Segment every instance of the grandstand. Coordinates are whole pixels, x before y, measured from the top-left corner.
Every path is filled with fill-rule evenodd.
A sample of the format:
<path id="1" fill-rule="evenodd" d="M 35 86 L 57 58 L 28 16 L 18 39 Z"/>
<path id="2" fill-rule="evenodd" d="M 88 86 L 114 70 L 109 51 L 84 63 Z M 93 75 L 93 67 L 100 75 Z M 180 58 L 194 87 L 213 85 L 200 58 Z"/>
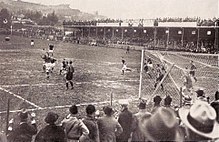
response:
<path id="1" fill-rule="evenodd" d="M 64 31 L 73 31 L 75 37 L 80 38 L 82 43 L 88 43 L 92 39 L 99 41 L 102 45 L 102 43 L 106 44 L 111 43 L 127 43 L 131 45 L 146 46 L 150 45 L 154 49 L 165 50 L 194 52 L 209 53 L 213 54 L 217 52 L 218 42 L 217 43 L 218 33 L 218 26 L 196 26 L 197 22 L 159 22 L 158 25 L 153 25 L 152 22 L 145 22 L 146 24 L 145 26 L 144 23 L 140 26 L 133 21 L 131 23 L 130 21 L 126 23 L 125 22 L 121 23 L 98 23 L 95 25 L 87 25 L 63 24 L 64 28 Z M 136 24 L 129 24 L 134 23 Z"/>

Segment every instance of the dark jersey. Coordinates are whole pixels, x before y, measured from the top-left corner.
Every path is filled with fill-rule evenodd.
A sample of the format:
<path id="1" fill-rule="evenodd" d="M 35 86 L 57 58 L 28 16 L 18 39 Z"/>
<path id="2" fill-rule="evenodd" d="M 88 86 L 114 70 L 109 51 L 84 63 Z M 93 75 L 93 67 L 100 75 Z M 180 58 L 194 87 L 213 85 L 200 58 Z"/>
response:
<path id="1" fill-rule="evenodd" d="M 71 65 L 70 64 L 67 68 L 67 72 L 66 77 L 67 80 L 72 80 L 73 79 L 74 67 Z"/>
<path id="2" fill-rule="evenodd" d="M 125 64 L 125 60 L 123 58 L 122 60 L 122 64 Z"/>

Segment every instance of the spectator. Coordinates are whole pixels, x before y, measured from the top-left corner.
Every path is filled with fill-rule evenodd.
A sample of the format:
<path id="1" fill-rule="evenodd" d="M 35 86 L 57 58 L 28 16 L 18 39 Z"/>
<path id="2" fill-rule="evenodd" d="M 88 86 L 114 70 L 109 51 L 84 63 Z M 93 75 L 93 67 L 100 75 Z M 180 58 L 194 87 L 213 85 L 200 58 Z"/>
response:
<path id="1" fill-rule="evenodd" d="M 95 118 L 95 114 L 96 110 L 94 105 L 88 105 L 86 109 L 87 116 L 83 119 L 84 124 L 86 125 L 90 133 L 89 134 L 86 140 L 88 142 L 99 142 L 99 131 L 97 123 L 97 120 Z"/>
<path id="2" fill-rule="evenodd" d="M 216 138 L 219 138 L 219 125 L 216 121 L 216 113 L 215 111 L 207 102 L 203 101 L 196 101 L 195 104 L 192 105 L 190 109 L 183 107 L 179 109 L 179 114 L 180 118 L 185 126 L 187 131 L 186 130 L 187 134 L 188 141 L 203 141 L 212 140 Z"/>
<path id="3" fill-rule="evenodd" d="M 145 137 L 150 141 L 183 141 L 183 137 L 181 132 L 174 112 L 170 109 L 162 107 L 160 107 L 156 109 L 158 110 L 149 118 L 146 118 L 142 119 L 141 124 L 139 125 L 141 130 Z"/>
<path id="4" fill-rule="evenodd" d="M 0 142 L 7 142 L 7 138 L 5 134 L 0 132 Z"/>
<path id="5" fill-rule="evenodd" d="M 68 142 L 78 142 L 78 139 L 81 142 L 85 141 L 85 140 L 89 133 L 89 130 L 88 129 L 82 121 L 77 118 L 78 110 L 77 106 L 76 105 L 72 105 L 69 109 L 69 110 L 71 114 L 66 117 L 68 118 L 66 118 L 62 121 L 62 125 L 64 128 L 66 133 L 67 139 Z"/>
<path id="6" fill-rule="evenodd" d="M 172 99 L 168 94 L 164 100 L 164 106 L 167 107 L 171 107 Z"/>
<path id="7" fill-rule="evenodd" d="M 8 141 L 11 142 L 31 142 L 32 140 L 32 136 L 36 134 L 37 133 L 37 129 L 36 122 L 33 118 L 31 118 L 32 120 L 30 123 L 29 120 L 28 112 L 22 112 L 20 113 L 19 114 L 20 120 L 20 124 L 13 130 L 12 131 L 8 136 Z"/>
<path id="8" fill-rule="evenodd" d="M 188 96 L 185 96 L 184 99 L 183 105 L 186 106 L 188 106 L 190 108 L 192 105 L 192 98 Z"/>
<path id="9" fill-rule="evenodd" d="M 197 96 L 197 100 L 206 101 L 207 103 L 207 98 L 206 97 L 203 89 L 198 89 L 196 92 Z"/>
<path id="10" fill-rule="evenodd" d="M 121 126 L 118 122 L 114 117 L 113 115 L 114 111 L 113 110 L 110 106 L 107 106 L 103 108 L 103 110 L 105 114 L 105 116 L 99 118 L 98 120 L 98 124 L 100 135 L 100 142 L 116 142 L 116 136 L 119 136 L 123 131 L 122 127 Z"/>
<path id="11" fill-rule="evenodd" d="M 37 135 L 36 134 L 35 142 L 66 142 L 65 133 L 64 129 L 60 126 L 57 126 L 55 123 L 57 120 L 59 116 L 57 116 L 59 115 L 53 112 L 49 112 L 46 117 L 45 120 L 46 123 L 48 123 L 48 125 L 41 129 Z"/>
<path id="12" fill-rule="evenodd" d="M 217 90 L 215 94 L 215 99 L 211 104 L 211 106 L 215 109 L 217 117 L 216 118 L 216 119 L 219 124 L 219 93 Z"/>
<path id="13" fill-rule="evenodd" d="M 161 108 L 160 102 L 161 104 L 162 98 L 158 95 L 153 98 L 154 106 L 151 112 L 152 113 L 154 113 L 160 106 Z"/>
<path id="14" fill-rule="evenodd" d="M 139 112 L 135 114 L 134 113 L 134 117 L 131 129 L 132 131 L 132 142 L 146 141 L 147 139 L 141 131 L 140 128 L 140 126 L 139 126 L 142 120 L 142 119 L 149 118 L 151 115 L 151 113 L 147 112 L 146 107 L 146 102 L 143 100 L 142 99 L 138 106 L 139 110 Z"/>
<path id="15" fill-rule="evenodd" d="M 128 142 L 128 140 L 131 136 L 131 128 L 130 130 L 133 120 L 133 114 L 129 111 L 128 107 L 129 103 L 128 100 L 120 100 L 119 103 L 120 104 L 122 108 L 120 109 L 122 109 L 120 115 L 119 113 L 118 121 L 122 127 L 123 128 L 123 132 L 117 137 L 117 141 Z"/>

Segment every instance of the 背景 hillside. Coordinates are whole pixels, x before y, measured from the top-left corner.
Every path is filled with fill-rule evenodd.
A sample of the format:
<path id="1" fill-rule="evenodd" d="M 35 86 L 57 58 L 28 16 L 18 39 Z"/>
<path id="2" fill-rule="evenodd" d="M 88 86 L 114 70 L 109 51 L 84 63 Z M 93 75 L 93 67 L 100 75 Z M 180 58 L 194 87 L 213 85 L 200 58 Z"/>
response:
<path id="1" fill-rule="evenodd" d="M 11 12 L 16 14 L 17 13 L 22 10 L 23 11 L 29 11 L 27 10 L 34 11 L 41 11 L 43 14 L 52 13 L 54 10 L 57 16 L 62 17 L 61 19 L 65 17 L 70 17 L 75 20 L 90 20 L 99 18 L 103 18 L 103 16 L 96 15 L 82 12 L 80 10 L 76 9 L 72 9 L 69 4 L 53 5 L 46 5 L 34 3 L 26 2 L 19 0 L 16 1 L 12 0 L 0 0 L 0 9 L 5 8 L 6 8 Z"/>

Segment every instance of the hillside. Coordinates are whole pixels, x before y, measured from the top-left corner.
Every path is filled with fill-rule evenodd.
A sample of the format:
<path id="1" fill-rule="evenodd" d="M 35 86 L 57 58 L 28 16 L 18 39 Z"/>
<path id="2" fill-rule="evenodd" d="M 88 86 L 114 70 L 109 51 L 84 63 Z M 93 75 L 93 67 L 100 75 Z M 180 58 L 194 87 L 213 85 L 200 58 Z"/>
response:
<path id="1" fill-rule="evenodd" d="M 27 10 L 40 11 L 44 14 L 51 13 L 54 11 L 59 17 L 63 19 L 65 17 L 70 17 L 76 20 L 90 20 L 98 18 L 103 18 L 103 16 L 99 16 L 92 14 L 81 12 L 80 10 L 76 9 L 74 9 L 70 8 L 70 5 L 66 4 L 57 5 L 53 6 L 50 5 L 50 6 L 39 4 L 27 2 L 19 1 L 21 0 L 16 1 L 10 0 L 0 0 L 0 9 L 5 8 L 6 8 L 11 12 L 15 14 L 22 10 L 23 11 Z"/>

